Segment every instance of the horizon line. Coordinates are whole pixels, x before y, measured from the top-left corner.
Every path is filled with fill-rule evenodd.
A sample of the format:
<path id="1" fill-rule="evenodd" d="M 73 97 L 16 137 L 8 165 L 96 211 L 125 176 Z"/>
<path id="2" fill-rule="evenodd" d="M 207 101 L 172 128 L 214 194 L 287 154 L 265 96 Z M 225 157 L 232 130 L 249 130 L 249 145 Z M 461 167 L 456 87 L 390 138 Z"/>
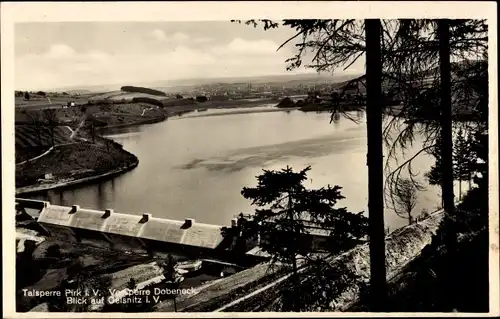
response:
<path id="1" fill-rule="evenodd" d="M 144 85 L 152 85 L 159 82 L 171 82 L 174 84 L 170 86 L 162 86 L 165 87 L 195 86 L 200 84 L 180 84 L 176 85 L 175 82 L 190 81 L 208 81 L 212 80 L 214 81 L 226 79 L 247 79 L 271 77 L 304 76 L 323 76 L 327 77 L 344 76 L 356 76 L 363 73 L 357 72 L 347 72 L 345 71 L 337 73 L 323 72 L 312 71 L 314 72 L 294 73 L 285 73 L 243 76 L 223 76 L 199 78 L 182 78 L 170 80 L 156 80 L 134 84 L 121 82 L 96 84 L 77 84 L 66 87 L 44 88 L 39 87 L 37 88 L 16 88 L 15 91 L 53 91 L 76 90 L 80 89 L 85 91 L 89 88 L 96 88 L 104 86 L 114 86 L 135 85 L 139 86 Z"/>

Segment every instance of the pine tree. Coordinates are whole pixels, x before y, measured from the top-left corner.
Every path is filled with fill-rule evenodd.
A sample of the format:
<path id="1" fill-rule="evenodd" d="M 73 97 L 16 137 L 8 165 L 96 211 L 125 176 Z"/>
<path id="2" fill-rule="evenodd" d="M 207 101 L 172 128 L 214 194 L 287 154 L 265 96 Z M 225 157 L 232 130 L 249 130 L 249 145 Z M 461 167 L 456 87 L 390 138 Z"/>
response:
<path id="1" fill-rule="evenodd" d="M 454 163 L 454 175 L 459 182 L 459 199 L 463 198 L 462 197 L 462 181 L 471 181 L 471 177 L 474 167 L 473 163 L 477 162 L 476 161 L 476 157 L 473 151 L 472 144 L 472 140 L 470 136 L 465 136 L 464 131 L 460 129 L 455 140 L 453 153 Z"/>
<path id="2" fill-rule="evenodd" d="M 353 247 L 367 234 L 367 218 L 360 214 L 349 213 L 345 208 L 335 208 L 336 203 L 343 198 L 340 186 L 327 186 L 320 189 L 307 189 L 303 184 L 307 179 L 308 167 L 298 172 L 289 167 L 278 171 L 264 170 L 263 174 L 257 176 L 258 183 L 256 187 L 244 187 L 241 194 L 247 199 L 251 200 L 253 205 L 259 207 L 255 210 L 254 219 L 256 225 L 254 229 L 261 237 L 260 246 L 263 251 L 271 254 L 271 265 L 283 264 L 291 266 L 292 280 L 293 284 L 284 295 L 285 310 L 300 311 L 302 295 L 297 291 L 300 280 L 298 270 L 303 264 L 299 264 L 311 251 L 310 241 L 307 240 L 311 224 L 331 231 L 327 248 L 333 253 L 338 253 Z"/>

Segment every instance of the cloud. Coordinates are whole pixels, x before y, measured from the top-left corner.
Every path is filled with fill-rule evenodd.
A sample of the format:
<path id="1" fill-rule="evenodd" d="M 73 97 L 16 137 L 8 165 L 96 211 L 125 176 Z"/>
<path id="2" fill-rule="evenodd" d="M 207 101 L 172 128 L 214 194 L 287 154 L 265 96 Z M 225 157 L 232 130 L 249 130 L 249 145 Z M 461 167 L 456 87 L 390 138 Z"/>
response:
<path id="1" fill-rule="evenodd" d="M 65 44 L 55 44 L 51 46 L 49 50 L 45 55 L 48 58 L 55 58 L 53 59 L 63 58 L 71 56 L 73 56 L 75 53 L 74 49 L 69 46 Z"/>
<path id="2" fill-rule="evenodd" d="M 193 38 L 193 43 L 206 43 L 213 42 L 215 39 L 211 37 L 196 37 L 198 38 Z"/>
<path id="3" fill-rule="evenodd" d="M 151 32 L 151 36 L 158 41 L 160 41 L 161 42 L 166 40 L 166 35 L 164 31 L 162 30 L 156 29 Z"/>
<path id="4" fill-rule="evenodd" d="M 44 89 L 63 86 L 79 85 L 84 83 L 91 84 L 101 84 L 121 82 L 125 83 L 134 82 L 144 82 L 191 76 L 201 76 L 205 66 L 220 65 L 213 55 L 181 45 L 177 45 L 172 49 L 149 54 L 129 53 L 125 52 L 112 55 L 104 52 L 94 50 L 85 52 L 77 52 L 67 45 L 53 45 L 47 51 L 41 54 L 29 54 L 16 58 L 16 87 L 26 89 L 37 88 Z"/>
<path id="5" fill-rule="evenodd" d="M 214 38 L 210 37 L 193 37 L 181 32 L 177 32 L 169 35 L 164 31 L 159 29 L 156 29 L 151 32 L 150 36 L 156 41 L 161 43 L 180 44 L 202 44 L 211 42 L 215 40 Z"/>
<path id="6" fill-rule="evenodd" d="M 187 34 L 177 32 L 178 33 L 173 34 L 169 39 L 172 41 L 177 42 L 186 42 L 191 39 L 190 38 Z"/>
<path id="7" fill-rule="evenodd" d="M 279 46 L 278 44 L 273 41 L 269 40 L 262 40 L 250 41 L 239 38 L 235 38 L 235 39 L 231 41 L 227 47 L 228 50 L 232 52 L 237 52 L 256 54 L 264 54 L 275 53 Z"/>
<path id="8" fill-rule="evenodd" d="M 236 38 L 225 44 L 214 46 L 197 46 L 195 42 L 211 41 L 213 39 L 190 37 L 185 34 L 179 33 L 168 35 L 160 30 L 156 30 L 150 34 L 155 36 L 157 40 L 166 41 L 171 45 L 160 47 L 142 47 L 142 52 L 131 50 L 117 51 L 113 54 L 97 50 L 78 51 L 66 44 L 59 43 L 53 45 L 45 52 L 37 54 L 28 54 L 16 57 L 15 63 L 16 71 L 16 88 L 21 89 L 47 89 L 66 86 L 120 83 L 124 84 L 143 83 L 164 80 L 171 80 L 185 78 L 203 78 L 227 76 L 248 76 L 285 73 L 285 59 L 289 57 L 289 52 L 275 52 L 278 46 L 275 42 L 267 40 L 250 41 L 240 38 Z"/>
<path id="9" fill-rule="evenodd" d="M 191 37 L 183 33 L 179 32 L 177 32 L 171 35 L 167 35 L 164 30 L 156 29 L 151 32 L 151 35 L 156 41 L 161 42 L 179 43 L 183 43 L 187 42 L 191 40 Z"/>

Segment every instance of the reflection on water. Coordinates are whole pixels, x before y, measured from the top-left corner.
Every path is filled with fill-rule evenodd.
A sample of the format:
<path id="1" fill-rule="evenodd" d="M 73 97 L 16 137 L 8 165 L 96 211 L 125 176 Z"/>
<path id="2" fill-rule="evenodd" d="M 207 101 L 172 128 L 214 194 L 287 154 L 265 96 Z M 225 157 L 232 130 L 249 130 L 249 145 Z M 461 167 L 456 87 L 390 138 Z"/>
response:
<path id="1" fill-rule="evenodd" d="M 297 170 L 312 165 L 307 187 L 321 187 L 328 184 L 343 186 L 342 193 L 347 198 L 338 204 L 352 211 L 367 211 L 366 126 L 363 113 L 352 114 L 361 120 L 359 125 L 339 115 L 330 125 L 330 113 L 304 113 L 296 110 L 288 112 L 268 112 L 268 107 L 254 109 L 210 110 L 196 114 L 185 115 L 176 120 L 130 128 L 113 129 L 105 134 L 123 145 L 125 149 L 139 156 L 138 168 L 109 180 L 62 190 L 53 190 L 33 197 L 47 199 L 56 204 L 70 205 L 78 204 L 82 207 L 98 209 L 114 208 L 118 212 L 141 214 L 147 212 L 159 217 L 178 219 L 193 218 L 201 222 L 227 225 L 235 214 L 253 211 L 248 201 L 239 194 L 244 186 L 255 185 L 257 176 L 265 169 L 280 169 L 288 165 Z M 428 191 L 420 194 L 420 200 L 415 211 L 419 213 L 423 207 L 431 210 L 439 203 L 436 188 L 429 187 Z M 413 168 L 421 171 L 421 179 L 432 163 L 431 159 L 424 156 L 416 161 Z M 403 225 L 407 222 L 387 210 L 386 221 L 392 228 Z M 212 116 L 223 112 L 225 116 Z"/>
<path id="2" fill-rule="evenodd" d="M 225 172 L 232 172 L 244 169 L 250 167 L 261 167 L 270 162 L 279 160 L 284 162 L 294 157 L 305 158 L 317 158 L 325 156 L 331 153 L 333 148 L 337 152 L 351 150 L 357 145 L 362 148 L 364 142 L 362 137 L 358 137 L 346 139 L 332 139 L 330 135 L 316 138 L 297 141 L 287 142 L 277 145 L 271 145 L 239 149 L 228 153 L 223 156 L 218 156 L 202 159 L 195 159 L 179 167 L 183 169 L 192 169 L 202 167 L 211 170 Z"/>

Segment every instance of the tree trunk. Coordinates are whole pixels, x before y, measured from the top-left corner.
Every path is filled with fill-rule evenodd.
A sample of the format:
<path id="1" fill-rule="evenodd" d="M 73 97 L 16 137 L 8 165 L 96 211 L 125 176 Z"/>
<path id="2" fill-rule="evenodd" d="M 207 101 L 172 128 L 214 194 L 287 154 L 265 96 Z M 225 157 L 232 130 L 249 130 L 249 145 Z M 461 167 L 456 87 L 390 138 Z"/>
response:
<path id="1" fill-rule="evenodd" d="M 291 192 L 289 192 L 288 197 L 288 205 L 289 215 L 291 226 L 291 230 L 293 235 L 293 239 L 296 245 L 299 239 L 298 237 L 300 235 L 296 233 L 296 229 L 294 221 L 293 211 L 292 208 L 293 204 L 292 200 L 292 196 Z M 299 284 L 299 282 L 297 270 L 298 270 L 296 257 L 297 253 L 297 248 L 296 246 L 293 248 L 296 250 L 292 252 L 292 264 L 293 278 L 294 288 L 293 290 L 295 291 Z M 298 300 L 293 300 L 293 303 L 292 308 L 295 312 L 299 312 L 300 310 L 300 305 L 296 301 Z"/>
<path id="2" fill-rule="evenodd" d="M 441 94 L 441 119 L 440 117 L 442 145 L 441 147 L 442 167 L 442 195 L 445 211 L 451 217 L 454 213 L 453 173 L 453 162 L 452 155 L 453 151 L 452 128 L 451 83 L 450 48 L 449 19 L 440 19 L 438 22 L 439 48 L 440 66 Z"/>
<path id="3" fill-rule="evenodd" d="M 441 148 L 442 168 L 442 196 L 445 213 L 444 241 L 447 251 L 446 265 L 443 266 L 449 270 L 446 274 L 444 289 L 443 293 L 448 295 L 447 302 L 449 302 L 445 311 L 452 311 L 454 307 L 455 295 L 456 290 L 454 287 L 458 278 L 455 278 L 453 271 L 457 265 L 454 261 L 454 253 L 456 250 L 456 234 L 453 228 L 452 222 L 455 214 L 453 184 L 453 161 L 452 156 L 453 152 L 452 129 L 451 81 L 450 52 L 450 34 L 449 25 L 450 21 L 446 19 L 439 19 L 437 22 L 437 29 L 439 41 L 440 76 L 441 92 L 441 114 L 440 119 L 442 144 Z"/>
<path id="4" fill-rule="evenodd" d="M 382 118 L 383 109 L 381 89 L 382 75 L 381 44 L 381 23 L 379 19 L 366 19 L 365 23 L 366 43 L 366 58 L 367 120 L 367 130 L 368 152 L 367 156 L 368 174 L 368 197 L 370 264 L 370 307 L 372 312 L 384 312 L 387 292 L 385 258 L 385 238 L 383 192 L 383 151 Z"/>
<path id="5" fill-rule="evenodd" d="M 462 198 L 462 181 L 463 180 L 459 179 L 459 202 Z"/>

